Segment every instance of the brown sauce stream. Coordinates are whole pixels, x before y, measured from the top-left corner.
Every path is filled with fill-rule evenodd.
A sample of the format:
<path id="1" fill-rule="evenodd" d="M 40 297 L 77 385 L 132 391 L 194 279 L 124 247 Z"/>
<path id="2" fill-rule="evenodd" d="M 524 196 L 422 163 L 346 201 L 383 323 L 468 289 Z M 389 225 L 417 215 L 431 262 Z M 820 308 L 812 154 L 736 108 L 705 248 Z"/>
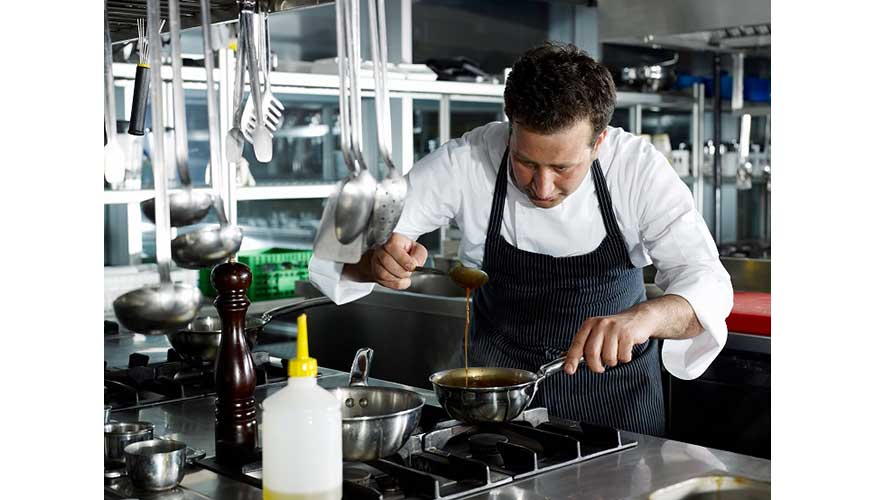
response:
<path id="1" fill-rule="evenodd" d="M 466 288 L 466 318 L 465 323 L 464 338 L 463 342 L 464 346 L 465 387 L 468 387 L 468 333 L 470 321 L 470 298 L 471 288 Z"/>

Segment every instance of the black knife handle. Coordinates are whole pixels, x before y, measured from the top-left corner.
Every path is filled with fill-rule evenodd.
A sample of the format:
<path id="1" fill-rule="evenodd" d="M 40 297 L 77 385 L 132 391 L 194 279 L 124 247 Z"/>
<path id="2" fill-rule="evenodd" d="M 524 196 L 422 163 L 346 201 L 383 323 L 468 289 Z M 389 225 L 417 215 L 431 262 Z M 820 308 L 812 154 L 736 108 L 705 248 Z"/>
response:
<path id="1" fill-rule="evenodd" d="M 140 136 L 144 135 L 145 116 L 147 107 L 150 82 L 149 74 L 150 70 L 149 65 L 138 64 L 136 68 L 133 102 L 128 133 L 132 135 Z"/>

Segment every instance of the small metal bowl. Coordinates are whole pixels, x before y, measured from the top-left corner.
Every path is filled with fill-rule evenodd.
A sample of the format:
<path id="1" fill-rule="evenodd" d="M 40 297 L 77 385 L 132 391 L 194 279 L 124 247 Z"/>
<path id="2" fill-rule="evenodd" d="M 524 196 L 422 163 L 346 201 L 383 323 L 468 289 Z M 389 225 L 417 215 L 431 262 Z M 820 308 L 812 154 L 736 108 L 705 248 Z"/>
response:
<path id="1" fill-rule="evenodd" d="M 131 423 L 117 422 L 105 423 L 104 431 L 105 443 L 105 464 L 112 466 L 121 466 L 125 464 L 124 451 L 125 447 L 133 443 L 153 439 L 154 425 L 147 422 L 135 422 Z"/>
<path id="2" fill-rule="evenodd" d="M 162 491 L 174 488 L 180 483 L 184 475 L 184 471 L 186 452 L 186 444 L 179 441 L 160 439 L 153 439 L 130 444 L 124 448 L 125 461 L 127 473 L 134 487 L 145 490 L 154 491 Z"/>

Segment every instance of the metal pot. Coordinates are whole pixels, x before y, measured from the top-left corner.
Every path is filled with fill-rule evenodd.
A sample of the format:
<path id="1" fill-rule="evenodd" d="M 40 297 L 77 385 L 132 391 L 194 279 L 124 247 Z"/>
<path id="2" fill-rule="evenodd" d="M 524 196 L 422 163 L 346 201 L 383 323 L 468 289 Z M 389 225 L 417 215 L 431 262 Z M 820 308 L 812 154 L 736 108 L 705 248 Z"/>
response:
<path id="1" fill-rule="evenodd" d="M 562 357 L 541 366 L 537 373 L 519 369 L 507 368 L 488 368 L 482 367 L 465 369 L 461 368 L 446 370 L 432 374 L 429 379 L 439 402 L 452 418 L 472 423 L 504 422 L 514 419 L 530 405 L 537 391 L 539 384 L 547 377 L 559 371 L 566 360 Z M 586 362 L 582 356 L 581 363 Z"/>
<path id="2" fill-rule="evenodd" d="M 215 315 L 204 315 L 196 318 L 183 329 L 166 335 L 172 347 L 185 359 L 191 361 L 214 361 L 220 344 L 221 336 L 221 319 Z M 256 346 L 258 337 L 265 325 L 278 315 L 307 309 L 313 307 L 331 303 L 327 297 L 319 297 L 302 301 L 294 304 L 282 306 L 272 309 L 259 316 L 251 315 L 246 317 L 245 336 L 250 350 Z"/>
<path id="3" fill-rule="evenodd" d="M 343 387 L 330 390 L 341 403 L 342 423 L 343 458 L 347 461 L 368 461 L 393 455 L 404 445 L 418 424 L 425 401 L 423 397 L 412 391 L 398 388 L 378 387 L 367 387 L 367 380 L 373 349 L 363 348 L 358 350 L 350 372 L 349 387 Z"/>
<path id="4" fill-rule="evenodd" d="M 153 439 L 154 425 L 148 422 L 141 422 L 123 423 L 116 422 L 105 424 L 104 444 L 105 446 L 105 464 L 112 466 L 120 466 L 125 464 L 123 451 L 125 447 L 133 443 Z"/>

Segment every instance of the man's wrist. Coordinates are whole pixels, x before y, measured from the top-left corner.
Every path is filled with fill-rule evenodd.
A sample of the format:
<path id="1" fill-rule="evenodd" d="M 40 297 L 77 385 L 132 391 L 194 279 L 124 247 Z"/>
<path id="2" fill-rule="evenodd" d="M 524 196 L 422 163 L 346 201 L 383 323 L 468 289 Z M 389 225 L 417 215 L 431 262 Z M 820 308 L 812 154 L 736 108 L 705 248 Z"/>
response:
<path id="1" fill-rule="evenodd" d="M 683 296 L 668 294 L 661 297 L 643 302 L 636 306 L 636 312 L 642 316 L 642 322 L 647 325 L 651 338 L 670 339 L 682 339 L 694 337 L 703 331 L 696 315 L 690 303 Z"/>
<path id="2" fill-rule="evenodd" d="M 361 282 L 374 282 L 371 271 L 370 260 L 373 252 L 370 250 L 363 254 L 358 263 L 352 264 L 345 264 L 342 271 L 342 278 L 350 281 Z"/>

